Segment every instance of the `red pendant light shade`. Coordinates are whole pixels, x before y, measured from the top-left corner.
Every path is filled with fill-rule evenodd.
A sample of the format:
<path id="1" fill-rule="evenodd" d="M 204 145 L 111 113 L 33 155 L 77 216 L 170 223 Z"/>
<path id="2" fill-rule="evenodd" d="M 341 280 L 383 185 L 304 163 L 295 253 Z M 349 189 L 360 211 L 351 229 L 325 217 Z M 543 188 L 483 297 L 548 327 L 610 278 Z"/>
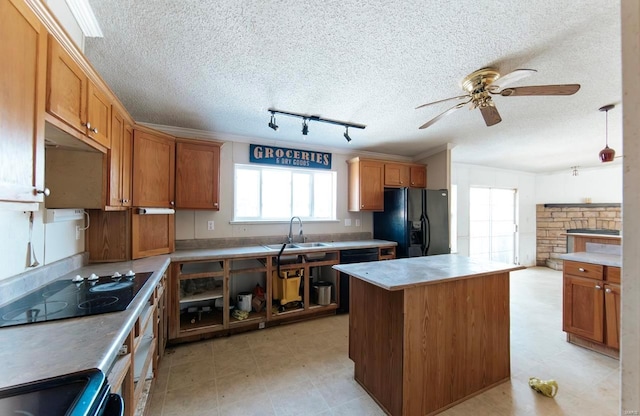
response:
<path id="1" fill-rule="evenodd" d="M 605 111 L 605 136 L 606 144 L 604 149 L 599 152 L 599 157 L 601 162 L 613 162 L 615 155 L 615 150 L 610 148 L 608 145 L 608 111 L 614 108 L 613 104 L 600 107 L 599 111 Z"/>

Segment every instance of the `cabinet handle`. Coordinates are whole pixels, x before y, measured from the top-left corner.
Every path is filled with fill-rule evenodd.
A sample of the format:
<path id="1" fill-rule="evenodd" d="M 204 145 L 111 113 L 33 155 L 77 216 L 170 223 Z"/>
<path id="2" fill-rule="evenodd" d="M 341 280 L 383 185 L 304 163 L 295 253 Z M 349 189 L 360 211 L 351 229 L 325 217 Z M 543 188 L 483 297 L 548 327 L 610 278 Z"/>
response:
<path id="1" fill-rule="evenodd" d="M 597 290 L 601 290 L 603 288 L 599 285 L 595 285 L 595 289 Z"/>
<path id="2" fill-rule="evenodd" d="M 90 129 L 93 133 L 97 134 L 98 133 L 98 129 L 96 128 L 92 128 L 94 129 Z"/>
<path id="3" fill-rule="evenodd" d="M 36 194 L 43 194 L 45 196 L 49 196 L 50 194 L 50 189 L 45 187 L 44 189 L 40 190 L 35 190 Z"/>
<path id="4" fill-rule="evenodd" d="M 363 204 L 362 203 L 361 208 L 364 208 L 366 206 Z"/>
<path id="5" fill-rule="evenodd" d="M 577 269 L 581 272 L 585 272 L 586 270 L 583 268 L 582 268 Z"/>
<path id="6" fill-rule="evenodd" d="M 606 288 L 605 291 L 607 294 L 613 293 L 612 292 L 610 288 Z"/>
<path id="7" fill-rule="evenodd" d="M 173 206 L 175 205 L 175 202 L 174 201 L 170 201 L 170 205 Z"/>
<path id="8" fill-rule="evenodd" d="M 215 206 L 213 207 L 218 207 L 218 203 L 217 202 L 213 204 Z"/>

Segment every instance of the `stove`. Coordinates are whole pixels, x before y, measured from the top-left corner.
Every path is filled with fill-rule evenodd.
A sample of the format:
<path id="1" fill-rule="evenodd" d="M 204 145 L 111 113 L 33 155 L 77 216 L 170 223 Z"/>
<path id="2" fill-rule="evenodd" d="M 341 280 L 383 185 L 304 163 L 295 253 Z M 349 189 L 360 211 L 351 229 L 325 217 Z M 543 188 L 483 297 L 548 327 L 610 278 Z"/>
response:
<path id="1" fill-rule="evenodd" d="M 72 279 L 56 280 L 34 291 L 3 306 L 0 310 L 0 327 L 5 327 L 58 320 L 125 310 L 153 272 L 142 272 L 136 273 L 130 272 L 125 275 L 116 273 L 112 276 L 97 276 L 93 274 L 87 277 L 77 276 Z"/>

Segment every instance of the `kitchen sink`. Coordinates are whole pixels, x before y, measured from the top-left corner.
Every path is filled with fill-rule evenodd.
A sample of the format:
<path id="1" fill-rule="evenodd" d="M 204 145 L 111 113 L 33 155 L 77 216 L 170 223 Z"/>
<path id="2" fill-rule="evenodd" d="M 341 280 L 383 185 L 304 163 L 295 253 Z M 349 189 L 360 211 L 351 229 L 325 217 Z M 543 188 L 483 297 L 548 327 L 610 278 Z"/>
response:
<path id="1" fill-rule="evenodd" d="M 265 248 L 273 250 L 277 250 L 279 251 L 282 247 L 283 244 L 271 244 L 267 245 L 263 245 Z M 285 250 L 290 249 L 298 248 L 298 246 L 293 244 L 287 244 L 285 248 Z"/>
<path id="2" fill-rule="evenodd" d="M 301 248 L 307 248 L 326 247 L 331 247 L 331 244 L 320 242 L 309 242 L 307 243 L 295 243 L 294 246 Z"/>

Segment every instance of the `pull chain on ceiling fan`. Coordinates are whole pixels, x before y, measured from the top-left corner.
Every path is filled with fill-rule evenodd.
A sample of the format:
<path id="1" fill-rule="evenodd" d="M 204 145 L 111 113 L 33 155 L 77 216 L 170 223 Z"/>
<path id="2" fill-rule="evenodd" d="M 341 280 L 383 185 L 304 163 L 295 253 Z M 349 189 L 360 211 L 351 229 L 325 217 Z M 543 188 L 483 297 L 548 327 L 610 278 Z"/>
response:
<path id="1" fill-rule="evenodd" d="M 531 69 L 517 69 L 503 76 L 495 68 L 484 68 L 470 74 L 462 80 L 462 87 L 468 94 L 440 100 L 420 105 L 416 109 L 452 100 L 465 100 L 446 110 L 419 127 L 420 130 L 430 126 L 442 118 L 471 103 L 470 109 L 479 109 L 487 126 L 492 126 L 502 121 L 501 117 L 492 98 L 492 94 L 507 97 L 517 96 L 566 95 L 572 95 L 580 89 L 580 84 L 545 85 L 504 88 L 509 84 L 516 82 L 531 75 L 538 71 Z"/>

